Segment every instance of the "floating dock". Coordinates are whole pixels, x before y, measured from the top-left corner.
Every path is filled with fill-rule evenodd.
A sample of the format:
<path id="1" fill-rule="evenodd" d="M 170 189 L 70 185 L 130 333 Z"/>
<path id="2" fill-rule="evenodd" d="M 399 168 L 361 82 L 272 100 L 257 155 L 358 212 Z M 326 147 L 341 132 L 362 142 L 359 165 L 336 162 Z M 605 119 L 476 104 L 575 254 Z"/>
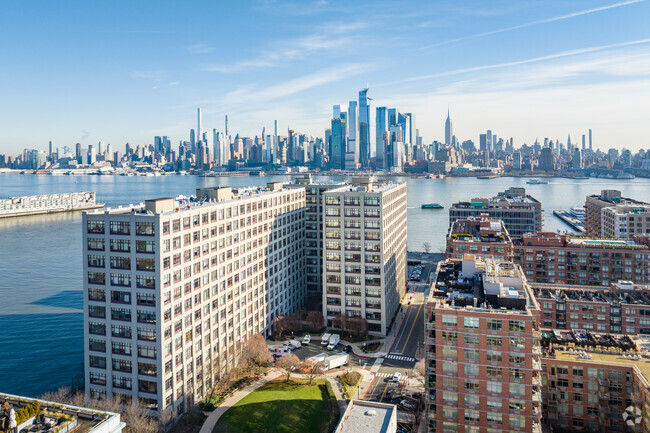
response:
<path id="1" fill-rule="evenodd" d="M 585 232 L 583 225 L 583 221 L 577 218 L 571 214 L 571 212 L 563 210 L 553 210 L 553 214 L 575 230 L 581 233 Z"/>

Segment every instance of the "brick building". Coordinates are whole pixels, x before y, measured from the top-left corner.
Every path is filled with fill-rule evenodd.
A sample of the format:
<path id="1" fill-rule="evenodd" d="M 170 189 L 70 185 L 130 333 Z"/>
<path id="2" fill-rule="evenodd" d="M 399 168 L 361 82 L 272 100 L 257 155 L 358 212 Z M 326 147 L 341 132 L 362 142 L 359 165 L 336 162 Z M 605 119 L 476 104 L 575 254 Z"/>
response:
<path id="1" fill-rule="evenodd" d="M 447 239 L 446 259 L 461 259 L 466 254 L 471 254 L 475 256 L 492 257 L 497 261 L 503 261 L 512 262 L 514 259 L 514 251 L 513 244 L 507 229 L 501 220 L 491 219 L 488 214 L 483 214 L 478 217 L 470 217 L 466 219 L 460 219 L 452 223 Z"/>

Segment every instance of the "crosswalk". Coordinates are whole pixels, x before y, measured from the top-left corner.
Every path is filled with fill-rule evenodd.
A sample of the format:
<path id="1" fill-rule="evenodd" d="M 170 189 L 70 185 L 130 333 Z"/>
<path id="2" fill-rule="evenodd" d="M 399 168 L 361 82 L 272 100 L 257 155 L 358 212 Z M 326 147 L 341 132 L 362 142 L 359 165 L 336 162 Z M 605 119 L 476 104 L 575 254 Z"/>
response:
<path id="1" fill-rule="evenodd" d="M 393 373 L 381 372 L 377 372 L 376 374 L 375 372 L 375 377 L 380 378 L 392 377 L 395 374 Z"/>
<path id="2" fill-rule="evenodd" d="M 389 354 L 384 357 L 387 359 L 391 359 L 410 362 L 415 362 L 415 358 L 411 357 L 394 354 Z"/>

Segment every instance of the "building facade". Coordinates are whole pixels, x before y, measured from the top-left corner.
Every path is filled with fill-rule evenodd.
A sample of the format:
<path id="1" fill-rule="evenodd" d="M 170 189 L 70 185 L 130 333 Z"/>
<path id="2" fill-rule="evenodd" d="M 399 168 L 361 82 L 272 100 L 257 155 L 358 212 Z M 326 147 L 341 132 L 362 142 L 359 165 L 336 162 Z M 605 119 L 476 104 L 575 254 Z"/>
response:
<path id="1" fill-rule="evenodd" d="M 590 332 L 635 335 L 640 334 L 650 334 L 650 286 L 645 285 L 641 286 L 625 281 L 614 283 L 610 289 L 590 289 L 559 285 L 549 286 L 533 286 L 534 291 L 542 312 L 541 324 L 543 328 L 552 329 L 569 329 L 584 330 Z"/>
<path id="2" fill-rule="evenodd" d="M 483 214 L 488 214 L 491 219 L 501 219 L 512 237 L 520 237 L 527 233 L 535 233 L 542 230 L 542 208 L 540 202 L 526 193 L 524 188 L 516 188 L 512 187 L 506 191 L 501 193 L 496 196 L 488 199 L 484 198 L 475 198 L 468 202 L 461 202 L 453 204 L 449 211 L 449 218 L 450 228 L 454 221 L 471 217 L 479 217 Z"/>
<path id="3" fill-rule="evenodd" d="M 636 284 L 650 284 L 650 247 L 628 240 L 617 240 L 578 238 L 549 232 L 541 232 L 536 234 L 524 235 L 522 239 L 514 241 L 515 262 L 521 266 L 530 282 L 541 283 L 607 287 L 621 280 L 630 280 Z"/>
<path id="4" fill-rule="evenodd" d="M 439 263 L 434 284 L 426 301 L 425 310 L 426 420 L 429 433 L 495 433 L 504 431 L 541 432 L 542 409 L 539 316 L 539 307 L 520 268 L 510 263 L 467 255 L 460 261 L 447 261 Z"/>
<path id="5" fill-rule="evenodd" d="M 508 231 L 502 221 L 491 219 L 487 214 L 483 214 L 477 218 L 472 217 L 465 219 L 456 220 L 451 227 L 447 239 L 447 244 L 446 259 L 461 259 L 466 254 L 471 254 L 475 256 L 492 257 L 497 261 L 513 262 L 514 258 L 514 247 Z"/>
<path id="6" fill-rule="evenodd" d="M 647 205 L 647 203 L 640 202 L 633 199 L 622 197 L 620 191 L 614 190 L 602 190 L 599 195 L 591 195 L 586 197 L 585 208 L 585 222 L 584 220 L 585 235 L 589 237 L 599 237 L 603 236 L 602 229 L 602 209 L 606 207 L 612 207 L 619 204 L 640 205 Z"/>
<path id="7" fill-rule="evenodd" d="M 352 180 L 353 185 L 329 191 L 323 193 L 325 211 L 323 235 L 324 250 L 323 295 L 323 313 L 330 327 L 338 316 L 348 316 L 366 319 L 368 326 L 368 331 L 375 334 L 386 335 L 393 316 L 399 307 L 400 299 L 405 290 L 406 254 L 406 184 L 374 184 L 372 179 L 361 178 Z"/>
<path id="8" fill-rule="evenodd" d="M 636 236 L 650 234 L 650 205 L 635 205 L 625 204 L 601 208 L 601 234 L 602 238 L 632 239 Z"/>
<path id="9" fill-rule="evenodd" d="M 286 189 L 276 183 L 264 188 L 250 188 L 234 191 L 229 188 L 207 188 L 197 190 L 197 198 L 189 200 L 162 199 L 148 200 L 146 204 L 83 214 L 85 379 L 86 391 L 92 398 L 119 397 L 126 401 L 137 399 L 153 412 L 172 410 L 181 412 L 207 394 L 219 376 L 236 364 L 243 344 L 251 334 L 270 332 L 273 316 L 290 314 L 303 305 L 306 292 L 304 267 L 305 253 L 305 189 Z"/>

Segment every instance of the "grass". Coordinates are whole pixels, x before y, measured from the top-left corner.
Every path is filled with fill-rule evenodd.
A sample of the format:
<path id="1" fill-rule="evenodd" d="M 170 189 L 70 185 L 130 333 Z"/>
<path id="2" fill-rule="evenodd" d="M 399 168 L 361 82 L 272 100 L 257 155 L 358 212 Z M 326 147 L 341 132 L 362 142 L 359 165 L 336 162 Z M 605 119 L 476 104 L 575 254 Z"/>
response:
<path id="1" fill-rule="evenodd" d="M 305 381 L 295 380 L 289 383 L 282 381 L 274 381 L 266 384 L 239 401 L 220 418 L 212 433 L 315 433 L 326 432 L 330 430 L 331 420 L 334 416 L 338 419 L 338 407 L 332 408 L 330 395 L 331 391 L 324 379 L 315 380 L 313 385 L 307 385 Z"/>

